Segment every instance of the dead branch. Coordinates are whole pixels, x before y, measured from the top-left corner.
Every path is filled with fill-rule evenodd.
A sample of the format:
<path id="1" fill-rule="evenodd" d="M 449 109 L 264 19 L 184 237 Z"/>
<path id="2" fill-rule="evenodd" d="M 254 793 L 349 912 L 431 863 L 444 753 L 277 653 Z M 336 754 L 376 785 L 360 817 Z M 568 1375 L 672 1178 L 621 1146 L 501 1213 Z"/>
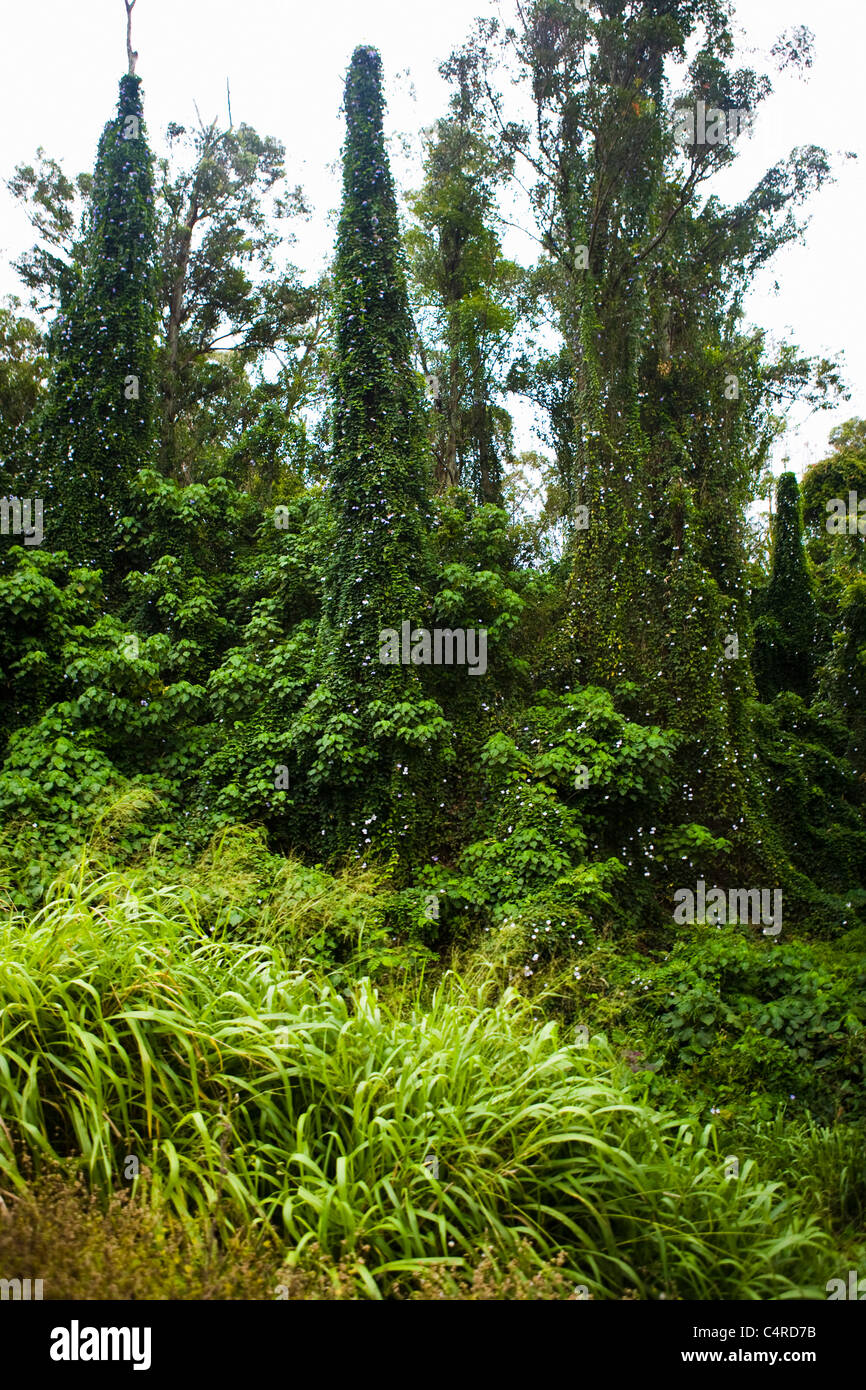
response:
<path id="1" fill-rule="evenodd" d="M 129 75 L 134 75 L 135 71 L 138 54 L 132 47 L 132 12 L 137 0 L 124 0 L 127 16 L 127 43 L 128 69 Z"/>

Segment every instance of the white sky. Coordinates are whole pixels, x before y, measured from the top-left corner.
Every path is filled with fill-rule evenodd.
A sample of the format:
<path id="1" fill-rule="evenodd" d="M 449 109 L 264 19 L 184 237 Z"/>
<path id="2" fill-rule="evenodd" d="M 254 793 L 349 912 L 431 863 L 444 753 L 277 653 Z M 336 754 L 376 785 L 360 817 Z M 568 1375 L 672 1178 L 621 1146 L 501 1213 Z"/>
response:
<path id="1" fill-rule="evenodd" d="M 134 37 L 152 143 L 158 150 L 167 121 L 194 124 L 194 99 L 204 119 L 226 112 L 226 78 L 231 82 L 232 117 L 286 143 L 289 178 L 303 185 L 316 213 L 291 256 L 306 274 L 325 263 L 334 241 L 331 214 L 339 199 L 338 160 L 343 133 L 339 111 L 346 65 L 358 42 L 379 47 L 388 77 L 390 134 L 412 136 L 445 112 L 449 92 L 436 67 L 467 34 L 476 15 L 498 12 L 497 0 L 327 0 L 327 5 L 280 0 L 136 0 Z M 71 175 L 92 168 L 98 136 L 116 101 L 117 83 L 126 68 L 124 0 L 3 0 L 3 39 L 0 51 L 0 99 L 6 115 L 0 124 L 0 181 L 43 146 Z M 852 399 L 837 411 L 800 419 L 786 441 L 791 465 L 798 471 L 824 453 L 829 427 L 853 415 L 866 415 L 866 350 L 861 233 L 864 202 L 863 164 L 838 158 L 838 182 L 813 200 L 807 244 L 784 251 L 750 300 L 749 316 L 777 337 L 790 336 L 805 352 L 834 354 L 843 349 Z M 746 44 L 758 51 L 742 60 L 762 69 L 762 56 L 782 30 L 804 22 L 816 34 L 816 60 L 807 83 L 786 73 L 774 76 L 775 94 L 764 107 L 753 138 L 718 191 L 727 198 L 742 196 L 766 168 L 800 144 L 822 144 L 831 156 L 852 150 L 864 158 L 863 54 L 866 49 L 865 0 L 738 0 L 737 11 Z M 32 243 L 29 226 L 4 186 L 0 190 L 0 295 L 22 290 L 8 263 Z M 394 143 L 394 174 L 403 188 L 417 185 L 417 163 Z M 517 237 L 505 247 L 516 259 L 526 259 L 528 243 Z M 533 442 L 520 430 L 519 446 Z"/>

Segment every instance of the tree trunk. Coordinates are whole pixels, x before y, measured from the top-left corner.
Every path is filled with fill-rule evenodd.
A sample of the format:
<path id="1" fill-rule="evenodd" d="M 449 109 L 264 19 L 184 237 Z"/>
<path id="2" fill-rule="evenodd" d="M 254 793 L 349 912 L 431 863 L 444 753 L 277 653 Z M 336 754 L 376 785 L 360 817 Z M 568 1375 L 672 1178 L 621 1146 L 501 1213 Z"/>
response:
<path id="1" fill-rule="evenodd" d="M 179 337 L 184 314 L 184 301 L 192 238 L 198 218 L 198 206 L 197 189 L 191 195 L 189 210 L 181 235 L 181 244 L 176 273 L 172 283 L 169 301 L 169 318 L 166 337 L 167 357 L 164 383 L 163 438 L 166 458 L 173 474 L 177 469 L 174 435 L 177 416 L 177 379 L 179 359 Z M 193 478 L 185 476 L 184 481 L 191 482 Z"/>

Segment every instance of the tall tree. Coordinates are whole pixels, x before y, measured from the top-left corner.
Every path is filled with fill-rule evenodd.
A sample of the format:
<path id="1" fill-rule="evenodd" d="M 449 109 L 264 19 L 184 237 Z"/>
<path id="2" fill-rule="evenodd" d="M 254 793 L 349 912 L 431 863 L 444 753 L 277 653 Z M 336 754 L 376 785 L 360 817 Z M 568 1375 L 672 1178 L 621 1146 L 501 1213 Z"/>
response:
<path id="1" fill-rule="evenodd" d="M 99 144 L 89 207 L 81 277 L 57 323 L 51 339 L 54 358 L 50 398 L 41 420 L 42 460 L 46 508 L 46 538 L 54 549 L 66 549 L 75 560 L 112 567 L 119 522 L 127 504 L 130 482 L 140 467 L 152 461 L 155 384 L 154 343 L 157 322 L 154 271 L 155 241 L 152 156 L 146 136 L 139 78 L 128 73 L 121 79 L 117 115 L 106 124 Z"/>
<path id="2" fill-rule="evenodd" d="M 526 190 L 544 252 L 538 277 L 561 332 L 569 382 L 572 446 L 556 450 L 568 470 L 564 490 L 574 510 L 574 635 L 581 652 L 580 677 L 599 683 L 638 682 L 647 714 L 685 730 L 697 729 L 709 689 L 720 705 L 698 750 L 706 777 L 689 810 L 727 834 L 745 801 L 747 702 L 753 691 L 748 659 L 750 636 L 743 539 L 752 483 L 773 438 L 768 399 L 798 376 L 790 360 L 766 364 L 761 339 L 742 328 L 742 302 L 756 271 L 803 228 L 794 210 L 830 176 L 825 152 L 807 147 L 769 171 L 746 199 L 731 208 L 705 193 L 709 179 L 736 159 L 745 130 L 772 88 L 768 76 L 734 65 L 729 7 L 696 0 L 590 0 L 580 7 L 564 0 L 534 0 L 519 7 L 519 23 L 506 30 L 487 20 L 463 53 L 477 102 L 529 181 Z M 491 71 L 501 58 L 533 106 L 532 121 L 513 121 Z M 696 641 L 695 608 L 684 601 L 684 578 L 715 614 L 719 626 Z M 808 64 L 810 35 L 802 30 L 785 50 L 785 60 Z M 673 70 L 692 48 L 683 88 L 672 97 Z M 715 116 L 710 139 L 696 112 L 725 112 L 723 133 Z"/>
<path id="3" fill-rule="evenodd" d="M 405 845 L 412 831 L 412 809 L 420 773 L 413 749 L 430 741 L 418 729 L 430 707 L 421 701 L 417 668 L 381 662 L 381 632 L 409 623 L 413 629 L 425 610 L 425 563 L 429 468 L 424 409 L 419 382 L 411 366 L 414 330 L 409 307 L 395 193 L 385 144 L 381 57 L 375 49 L 360 46 L 353 55 L 346 82 L 343 195 L 333 276 L 335 333 L 331 384 L 333 433 L 329 496 L 334 525 L 333 551 L 326 578 L 319 646 L 321 681 L 298 724 L 298 740 L 312 739 L 315 752 L 304 757 L 318 795 L 331 810 L 339 843 L 362 848 L 376 829 L 393 850 Z"/>
<path id="4" fill-rule="evenodd" d="M 762 698 L 771 699 L 782 690 L 792 690 L 808 702 L 812 691 L 816 633 L 816 613 L 813 588 L 804 545 L 800 492 L 795 474 L 786 471 L 778 480 L 777 509 L 774 521 L 771 577 L 765 593 L 760 597 L 753 666 Z"/>
<path id="5" fill-rule="evenodd" d="M 307 210 L 300 188 L 285 188 L 285 146 L 245 125 L 223 128 L 214 121 L 190 131 L 174 122 L 168 128 L 170 156 L 160 161 L 159 214 L 161 243 L 159 291 L 163 317 L 163 345 L 160 352 L 161 464 L 164 472 L 187 484 L 199 480 L 219 466 L 223 449 L 236 447 L 243 429 L 256 421 L 261 410 L 278 402 L 289 417 L 312 387 L 309 373 L 322 327 L 321 290 L 303 286 L 293 266 L 278 266 L 275 257 L 286 236 L 280 223 Z M 282 367 L 278 381 L 261 382 L 253 395 L 250 377 L 269 354 L 276 354 Z"/>
<path id="6" fill-rule="evenodd" d="M 807 469 L 803 482 L 804 518 L 809 536 L 808 547 L 816 578 L 816 596 L 828 648 L 827 659 L 818 672 L 819 695 L 842 715 L 850 734 L 850 754 L 861 775 L 866 767 L 866 566 L 866 421 L 854 417 L 830 432 L 830 455 Z"/>
<path id="7" fill-rule="evenodd" d="M 428 138 L 424 188 L 409 201 L 418 224 L 407 237 L 416 296 L 434 337 L 423 357 L 425 368 L 439 385 L 434 401 L 436 479 L 440 491 L 461 484 L 470 488 L 479 502 L 500 502 L 504 455 L 510 447 L 510 417 L 498 402 L 503 364 L 515 323 L 514 302 L 520 269 L 503 257 L 496 222 L 496 192 L 512 165 L 512 158 L 497 151 L 484 135 L 460 59 L 442 69 L 457 84 L 450 117 L 437 122 Z"/>
<path id="8" fill-rule="evenodd" d="M 6 186 L 23 210 L 38 236 L 37 244 L 11 264 L 30 293 L 30 307 L 41 315 L 54 315 L 65 310 L 79 284 L 86 253 L 85 232 L 88 203 L 93 184 L 93 173 L 81 173 L 74 179 L 68 178 L 59 163 L 39 147 L 34 162 L 17 165 Z"/>
<path id="9" fill-rule="evenodd" d="M 829 437 L 830 454 L 807 469 L 803 481 L 804 522 L 808 532 L 810 556 L 821 570 L 844 577 L 849 571 L 866 569 L 866 506 L 860 512 L 859 504 L 866 501 L 866 420 L 854 417 L 832 430 Z"/>
<path id="10" fill-rule="evenodd" d="M 214 122 L 188 130 L 175 122 L 168 126 L 168 152 L 156 169 L 154 200 L 157 235 L 156 289 L 160 317 L 157 359 L 156 458 L 163 473 L 184 485 L 224 473 L 266 494 L 276 471 L 309 450 L 299 414 L 304 406 L 319 403 L 321 356 L 327 305 L 327 282 L 307 287 L 277 253 L 288 240 L 286 219 L 304 214 L 303 194 L 283 182 L 284 146 L 244 125 L 226 130 Z M 56 315 L 57 336 L 83 278 L 87 249 L 87 199 L 93 184 L 90 174 L 71 179 L 40 149 L 34 162 L 18 166 L 8 185 L 38 233 L 38 244 L 15 263 L 37 311 Z M 277 460 L 270 456 L 261 479 L 256 464 L 262 431 L 271 433 L 278 417 L 289 446 Z"/>
<path id="11" fill-rule="evenodd" d="M 32 467 L 32 426 L 42 402 L 47 365 L 45 337 L 32 320 L 20 314 L 20 300 L 11 296 L 0 309 L 0 495 L 30 493 L 30 474 Z"/>

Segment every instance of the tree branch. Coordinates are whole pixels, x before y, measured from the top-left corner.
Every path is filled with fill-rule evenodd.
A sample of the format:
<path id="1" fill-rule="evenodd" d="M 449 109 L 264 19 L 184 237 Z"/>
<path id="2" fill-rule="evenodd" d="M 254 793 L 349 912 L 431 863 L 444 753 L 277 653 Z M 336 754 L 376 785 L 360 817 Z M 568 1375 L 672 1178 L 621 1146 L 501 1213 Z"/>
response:
<path id="1" fill-rule="evenodd" d="M 129 75 L 135 75 L 135 71 L 138 54 L 132 47 L 132 11 L 137 0 L 124 0 L 127 16 L 127 43 L 128 69 Z"/>

